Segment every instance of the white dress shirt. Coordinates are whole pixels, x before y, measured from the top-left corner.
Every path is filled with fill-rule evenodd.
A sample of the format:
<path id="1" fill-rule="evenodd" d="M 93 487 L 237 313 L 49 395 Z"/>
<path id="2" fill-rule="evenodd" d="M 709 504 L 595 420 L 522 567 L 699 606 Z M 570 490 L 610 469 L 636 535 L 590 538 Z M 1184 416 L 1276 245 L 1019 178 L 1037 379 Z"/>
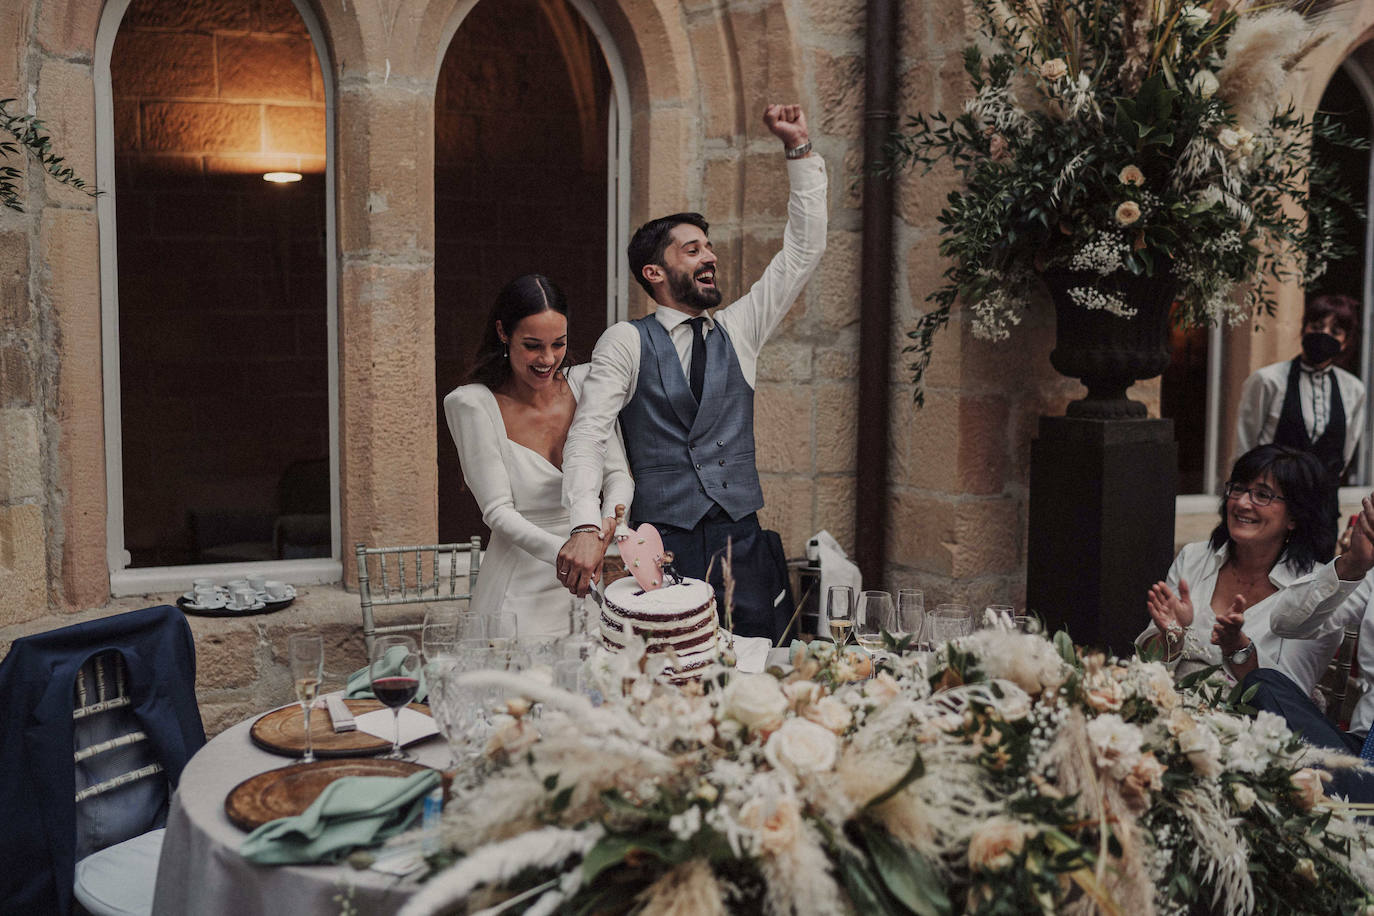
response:
<path id="1" fill-rule="evenodd" d="M 1363 432 L 1366 396 L 1365 387 L 1358 377 L 1333 365 L 1319 373 L 1299 372 L 1299 400 L 1305 429 L 1313 442 L 1324 432 L 1329 422 L 1332 398 L 1330 393 L 1332 381 L 1338 386 L 1345 414 L 1346 434 L 1342 452 L 1345 465 L 1349 465 Z M 1235 446 L 1237 458 L 1256 446 L 1274 441 L 1287 390 L 1291 364 L 1290 360 L 1263 367 L 1250 375 L 1242 386 L 1237 421 Z"/>
<path id="2" fill-rule="evenodd" d="M 825 248 L 827 227 L 827 180 L 824 160 L 817 155 L 787 162 L 790 191 L 783 247 L 744 297 L 708 315 L 703 331 L 709 335 L 719 325 L 727 330 L 744 378 L 751 388 L 755 386 L 759 350 L 790 308 L 815 269 Z M 619 322 L 606 330 L 597 343 L 590 360 L 590 370 L 564 450 L 564 504 L 569 507 L 571 527 L 600 523 L 597 500 L 606 445 L 613 434 L 618 415 L 635 393 L 639 373 L 641 340 L 638 329 L 629 322 Z M 692 334 L 688 314 L 660 304 L 654 314 L 668 332 L 681 361 L 685 377 L 690 377 Z"/>
<path id="3" fill-rule="evenodd" d="M 1341 642 L 1341 633 L 1323 631 L 1314 638 L 1285 638 L 1275 631 L 1277 619 L 1304 618 L 1315 613 L 1329 614 L 1342 605 L 1360 584 L 1338 579 L 1333 562 L 1312 567 L 1308 573 L 1298 576 L 1282 558 L 1270 571 L 1269 580 L 1279 591 L 1245 609 L 1242 630 L 1254 645 L 1259 667 L 1278 669 L 1310 696 Z M 1224 663 L 1220 648 L 1210 642 L 1216 618 L 1211 604 L 1221 567 L 1229 556 L 1229 545 L 1214 550 L 1207 541 L 1186 544 L 1172 564 L 1165 582 L 1177 595 L 1179 579 L 1187 580 L 1194 612 L 1193 624 L 1185 630 L 1183 652 L 1174 662 L 1177 677 L 1205 667 Z M 1139 647 L 1159 632 L 1153 621 L 1135 641 Z"/>
<path id="4" fill-rule="evenodd" d="M 1333 607 L 1327 602 L 1315 608 L 1292 607 L 1274 617 L 1272 624 L 1276 632 L 1291 638 L 1310 638 L 1315 641 L 1334 637 L 1338 645 L 1346 628 L 1359 626 L 1359 634 L 1357 646 L 1359 672 L 1365 689 L 1352 714 L 1349 732 L 1365 735 L 1374 721 L 1374 615 L 1368 612 L 1374 597 L 1374 572 L 1362 580 L 1345 601 Z"/>

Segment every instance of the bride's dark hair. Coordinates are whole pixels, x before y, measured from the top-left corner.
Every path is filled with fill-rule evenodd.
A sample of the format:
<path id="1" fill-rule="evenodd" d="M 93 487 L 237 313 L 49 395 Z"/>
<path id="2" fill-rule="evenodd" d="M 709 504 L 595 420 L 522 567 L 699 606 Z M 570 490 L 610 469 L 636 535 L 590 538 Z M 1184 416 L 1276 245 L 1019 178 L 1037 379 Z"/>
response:
<path id="1" fill-rule="evenodd" d="M 560 288 L 548 278 L 539 274 L 526 274 L 511 280 L 498 294 L 489 315 L 473 367 L 468 374 L 467 382 L 478 382 L 494 390 L 510 379 L 511 371 L 507 346 L 501 339 L 497 329 L 498 321 L 509 338 L 521 320 L 529 316 L 551 309 L 567 317 L 568 311 L 566 298 Z"/>

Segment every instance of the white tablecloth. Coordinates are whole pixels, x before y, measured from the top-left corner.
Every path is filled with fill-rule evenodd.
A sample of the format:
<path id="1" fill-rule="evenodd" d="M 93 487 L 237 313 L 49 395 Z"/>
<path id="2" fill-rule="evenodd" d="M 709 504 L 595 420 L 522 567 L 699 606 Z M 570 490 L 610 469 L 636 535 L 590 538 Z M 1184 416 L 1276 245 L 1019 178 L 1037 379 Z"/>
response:
<path id="1" fill-rule="evenodd" d="M 171 806 L 159 867 L 153 909 L 154 916 L 271 916 L 304 916 L 341 911 L 342 901 L 350 899 L 353 911 L 367 915 L 394 913 L 415 889 L 414 879 L 401 879 L 370 870 L 356 870 L 346 864 L 334 866 L 259 866 L 245 861 L 237 851 L 246 833 L 233 825 L 224 812 L 224 799 L 238 783 L 261 772 L 296 762 L 253 746 L 248 732 L 256 716 L 221 733 L 198 752 L 185 767 Z M 446 743 L 436 737 L 409 748 L 421 764 L 441 767 L 449 757 Z"/>

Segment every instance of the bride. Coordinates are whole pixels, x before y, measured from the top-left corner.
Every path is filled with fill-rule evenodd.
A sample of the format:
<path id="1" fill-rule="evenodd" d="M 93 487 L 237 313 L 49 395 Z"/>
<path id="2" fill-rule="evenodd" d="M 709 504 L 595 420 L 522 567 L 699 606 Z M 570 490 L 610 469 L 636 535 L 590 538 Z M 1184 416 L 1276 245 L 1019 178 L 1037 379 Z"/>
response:
<path id="1" fill-rule="evenodd" d="M 569 594 L 555 576 L 554 561 L 569 532 L 569 513 L 562 503 L 562 461 L 564 444 L 586 373 L 586 364 L 561 371 L 567 348 L 567 304 L 563 292 L 544 275 L 530 274 L 516 278 L 500 290 L 490 316 L 469 382 L 446 395 L 443 406 L 466 480 L 493 535 L 482 561 L 471 605 L 476 612 L 511 611 L 517 615 L 519 637 L 552 637 L 569 633 Z M 614 507 L 632 503 L 633 485 L 618 433 L 609 445 L 603 480 L 603 550 L 615 528 Z"/>

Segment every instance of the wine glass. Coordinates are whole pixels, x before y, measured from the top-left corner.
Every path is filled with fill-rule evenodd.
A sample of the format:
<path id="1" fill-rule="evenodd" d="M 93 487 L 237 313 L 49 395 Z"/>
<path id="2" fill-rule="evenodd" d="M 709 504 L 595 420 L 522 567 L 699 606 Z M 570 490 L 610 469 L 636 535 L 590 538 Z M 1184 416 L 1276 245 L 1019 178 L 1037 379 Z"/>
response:
<path id="1" fill-rule="evenodd" d="M 882 649 L 883 645 L 883 632 L 892 633 L 895 629 L 895 613 L 890 593 L 882 590 L 868 590 L 861 593 L 855 630 L 858 644 L 866 650 Z"/>
<path id="2" fill-rule="evenodd" d="M 288 637 L 287 651 L 290 672 L 293 679 L 296 696 L 302 708 L 305 745 L 302 763 L 312 763 L 316 760 L 313 750 L 311 730 L 311 712 L 322 679 L 323 665 L 323 642 L 321 634 L 293 634 Z"/>
<path id="3" fill-rule="evenodd" d="M 828 589 L 826 618 L 831 638 L 838 647 L 846 643 L 854 623 L 854 600 L 853 589 L 849 586 L 832 586 Z"/>
<path id="4" fill-rule="evenodd" d="M 376 638 L 369 668 L 371 687 L 376 698 L 393 711 L 396 735 L 391 752 L 384 756 L 389 759 L 410 759 L 410 755 L 403 751 L 400 745 L 399 713 L 415 696 L 418 690 L 421 659 L 414 638 L 407 635 L 388 635 Z"/>
<path id="5" fill-rule="evenodd" d="M 926 618 L 933 646 L 937 647 L 951 640 L 970 634 L 974 630 L 971 609 L 966 604 L 939 604 Z"/>
<path id="6" fill-rule="evenodd" d="M 924 638 L 925 618 L 923 590 L 914 588 L 906 588 L 898 590 L 896 612 L 896 631 L 893 635 L 899 638 L 909 636 L 914 644 L 920 645 Z"/>

